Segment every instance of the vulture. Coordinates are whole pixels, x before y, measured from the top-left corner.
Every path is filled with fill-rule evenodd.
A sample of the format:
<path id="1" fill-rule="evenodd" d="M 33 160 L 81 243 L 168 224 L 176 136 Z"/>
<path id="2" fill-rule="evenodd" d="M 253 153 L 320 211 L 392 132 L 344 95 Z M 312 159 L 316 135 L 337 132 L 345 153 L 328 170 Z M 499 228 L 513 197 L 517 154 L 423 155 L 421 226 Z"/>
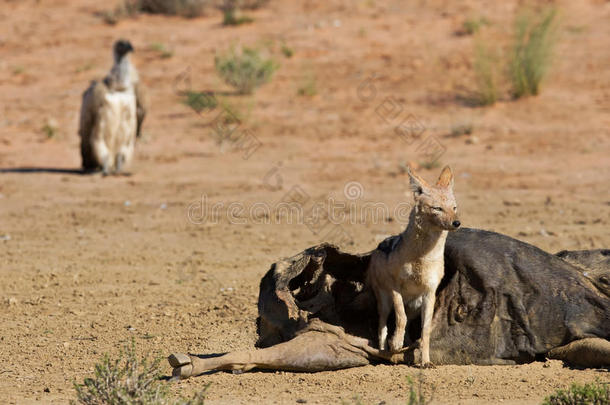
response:
<path id="1" fill-rule="evenodd" d="M 142 87 L 139 82 L 138 72 L 130 60 L 130 53 L 135 52 L 131 42 L 122 39 L 115 42 L 113 49 L 114 64 L 107 76 L 101 81 L 92 81 L 87 90 L 83 93 L 80 117 L 79 134 L 81 142 L 82 169 L 86 173 L 102 170 L 104 175 L 124 173 L 129 168 L 133 158 L 136 139 L 140 137 L 142 124 L 146 113 L 143 97 Z"/>

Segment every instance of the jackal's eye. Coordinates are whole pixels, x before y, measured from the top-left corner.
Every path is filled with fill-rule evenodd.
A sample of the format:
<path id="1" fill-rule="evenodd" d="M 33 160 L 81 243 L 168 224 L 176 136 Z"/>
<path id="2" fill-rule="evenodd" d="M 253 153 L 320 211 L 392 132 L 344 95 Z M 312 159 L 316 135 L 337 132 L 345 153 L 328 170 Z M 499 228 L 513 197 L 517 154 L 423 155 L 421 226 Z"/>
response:
<path id="1" fill-rule="evenodd" d="M 456 212 L 457 211 L 457 207 L 453 207 L 453 211 Z"/>
<path id="2" fill-rule="evenodd" d="M 443 210 L 443 208 L 441 207 L 432 207 L 433 210 L 436 211 L 442 212 Z"/>

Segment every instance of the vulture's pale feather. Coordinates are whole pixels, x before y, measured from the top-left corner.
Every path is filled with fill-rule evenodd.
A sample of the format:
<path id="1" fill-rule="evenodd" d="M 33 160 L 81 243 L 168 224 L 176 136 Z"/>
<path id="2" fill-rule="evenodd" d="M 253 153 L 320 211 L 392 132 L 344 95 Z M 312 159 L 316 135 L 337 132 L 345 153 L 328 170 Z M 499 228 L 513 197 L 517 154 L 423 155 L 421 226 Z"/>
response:
<path id="1" fill-rule="evenodd" d="M 94 141 L 99 135 L 97 128 L 99 124 L 101 108 L 105 101 L 105 96 L 108 90 L 104 82 L 92 81 L 88 89 L 83 93 L 80 117 L 79 134 L 81 141 L 81 146 L 82 166 L 85 171 L 92 171 L 102 167 L 94 151 L 93 145 Z"/>

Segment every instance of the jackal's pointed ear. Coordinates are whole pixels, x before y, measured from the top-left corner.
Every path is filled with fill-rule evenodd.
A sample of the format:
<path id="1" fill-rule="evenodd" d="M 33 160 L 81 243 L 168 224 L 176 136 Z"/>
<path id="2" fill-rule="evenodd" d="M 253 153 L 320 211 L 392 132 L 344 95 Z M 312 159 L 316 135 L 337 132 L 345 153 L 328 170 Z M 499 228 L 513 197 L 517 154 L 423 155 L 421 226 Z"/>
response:
<path id="1" fill-rule="evenodd" d="M 448 165 L 443 168 L 443 169 L 436 184 L 437 186 L 444 187 L 452 188 L 454 183 L 453 175 L 450 167 Z"/>
<path id="2" fill-rule="evenodd" d="M 416 198 L 426 193 L 426 190 L 429 186 L 427 182 L 416 174 L 410 164 L 407 168 L 407 172 L 409 176 L 410 182 L 410 187 L 414 194 Z"/>

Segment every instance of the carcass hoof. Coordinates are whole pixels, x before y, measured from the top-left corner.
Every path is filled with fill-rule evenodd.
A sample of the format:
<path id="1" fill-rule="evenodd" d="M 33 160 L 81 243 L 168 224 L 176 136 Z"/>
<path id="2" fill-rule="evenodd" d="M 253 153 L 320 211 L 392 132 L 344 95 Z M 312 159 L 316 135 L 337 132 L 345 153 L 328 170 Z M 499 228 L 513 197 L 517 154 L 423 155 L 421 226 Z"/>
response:
<path id="1" fill-rule="evenodd" d="M 169 356 L 168 359 L 169 364 L 173 367 L 172 378 L 175 379 L 186 379 L 192 375 L 192 368 L 193 370 L 191 359 L 188 355 L 181 353 L 174 353 Z"/>

